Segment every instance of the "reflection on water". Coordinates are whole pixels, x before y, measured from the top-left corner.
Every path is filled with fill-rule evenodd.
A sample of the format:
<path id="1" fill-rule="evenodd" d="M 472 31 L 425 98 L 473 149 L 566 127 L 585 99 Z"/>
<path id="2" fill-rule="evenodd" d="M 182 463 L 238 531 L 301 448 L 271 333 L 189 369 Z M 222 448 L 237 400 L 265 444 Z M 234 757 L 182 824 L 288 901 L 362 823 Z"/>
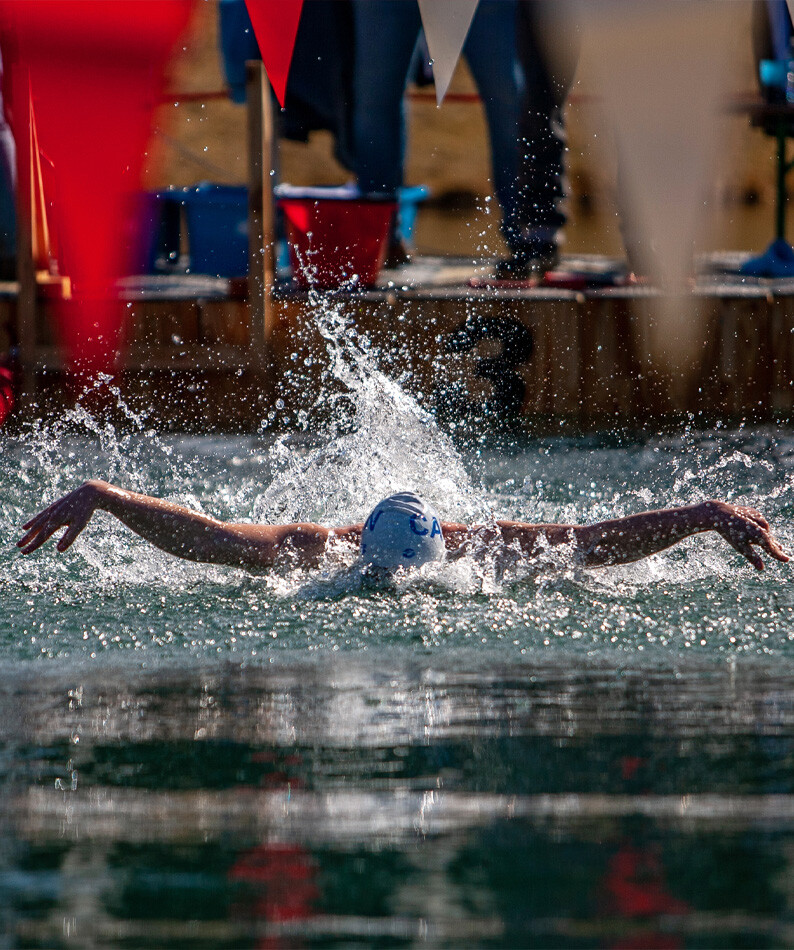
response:
<path id="1" fill-rule="evenodd" d="M 2 850 L 0 854 L 0 919 L 11 945 L 258 946 L 386 945 L 595 947 L 788 946 L 794 939 L 794 703 L 788 678 L 763 667 L 615 670 L 595 664 L 490 666 L 469 654 L 448 669 L 403 659 L 276 664 L 273 669 L 199 668 L 131 675 L 120 668 L 76 670 L 67 678 L 28 668 L 2 680 Z"/>

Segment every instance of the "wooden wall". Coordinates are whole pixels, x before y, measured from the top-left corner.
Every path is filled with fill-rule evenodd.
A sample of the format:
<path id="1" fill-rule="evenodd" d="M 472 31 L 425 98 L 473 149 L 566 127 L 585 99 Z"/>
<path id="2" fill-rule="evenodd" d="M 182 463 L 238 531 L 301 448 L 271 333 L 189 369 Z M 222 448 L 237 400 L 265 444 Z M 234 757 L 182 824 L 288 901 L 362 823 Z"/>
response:
<path id="1" fill-rule="evenodd" d="M 283 293 L 276 299 L 267 366 L 257 365 L 249 348 L 250 314 L 245 299 L 200 296 L 138 300 L 131 306 L 130 343 L 118 384 L 131 409 L 149 413 L 158 426 L 195 429 L 257 429 L 266 418 L 274 425 L 288 425 L 300 413 L 321 415 L 329 409 L 319 395 L 344 389 L 329 369 L 328 344 L 320 331 L 330 307 L 347 323 L 346 337 L 366 341 L 372 361 L 452 423 L 465 420 L 494 427 L 562 421 L 581 428 L 641 425 L 649 420 L 672 421 L 688 415 L 705 420 L 782 420 L 794 416 L 794 294 L 737 285 L 697 291 L 688 301 L 697 330 L 687 366 L 673 371 L 651 355 L 659 295 L 642 289 L 580 293 L 569 291 L 465 291 L 459 288 L 430 291 L 381 291 L 311 300 L 305 292 Z M 55 413 L 69 401 L 59 355 L 48 330 L 49 301 L 39 307 L 34 353 L 28 356 L 27 413 Z M 0 299 L 0 323 L 14 324 L 13 300 Z"/>

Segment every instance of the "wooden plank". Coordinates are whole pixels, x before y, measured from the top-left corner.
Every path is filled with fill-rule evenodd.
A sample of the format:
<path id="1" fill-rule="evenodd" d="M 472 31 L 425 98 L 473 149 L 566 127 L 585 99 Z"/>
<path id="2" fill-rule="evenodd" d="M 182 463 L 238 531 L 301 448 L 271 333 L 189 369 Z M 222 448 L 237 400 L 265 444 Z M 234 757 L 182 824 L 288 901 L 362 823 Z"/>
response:
<path id="1" fill-rule="evenodd" d="M 691 356 L 698 370 L 686 386 L 666 376 L 649 359 L 649 334 L 654 318 L 653 295 L 638 293 L 584 295 L 524 292 L 470 294 L 466 287 L 422 294 L 395 290 L 331 296 L 329 306 L 340 307 L 354 332 L 363 334 L 372 344 L 373 363 L 401 383 L 425 405 L 447 411 L 452 421 L 481 411 L 505 381 L 523 384 L 520 408 L 527 424 L 547 418 L 573 421 L 591 428 L 672 418 L 691 412 L 728 419 L 768 419 L 794 410 L 794 295 L 775 296 L 768 291 L 738 292 L 730 288 L 696 295 L 696 308 L 706 345 Z M 147 375 L 187 393 L 197 386 L 212 404 L 202 417 L 208 426 L 225 427 L 224 412 L 216 411 L 218 401 L 229 401 L 227 422 L 234 427 L 280 400 L 279 421 L 299 411 L 331 412 L 331 401 L 317 396 L 338 394 L 344 387 L 329 371 L 328 345 L 320 331 L 317 308 L 307 294 L 282 292 L 275 298 L 268 345 L 271 373 L 264 378 L 253 348 L 248 345 L 250 312 L 245 301 L 237 299 L 179 299 L 137 300 L 131 307 L 133 330 L 126 371 L 131 379 Z M 503 343 L 492 335 L 454 350 L 451 344 L 460 329 L 488 318 L 521 325 L 532 337 L 532 354 L 518 361 L 503 360 Z M 64 366 L 55 346 L 41 335 L 29 366 L 39 390 L 45 381 L 53 399 L 59 398 L 44 369 L 58 372 Z M 140 385 L 141 398 L 151 394 L 153 411 L 159 412 L 155 388 Z M 487 422 L 498 428 L 508 418 L 497 411 Z M 53 301 L 39 301 L 39 318 Z"/>
<path id="2" fill-rule="evenodd" d="M 736 298 L 711 298 L 713 313 L 710 338 L 691 401 L 693 410 L 726 417 L 768 418 L 773 410 L 775 383 L 776 350 L 781 346 L 785 355 L 788 343 L 774 332 L 774 324 L 782 325 L 773 319 L 771 301 L 757 297 Z"/>
<path id="3" fill-rule="evenodd" d="M 562 301 L 552 302 L 542 309 L 525 302 L 521 311 L 521 318 L 532 331 L 535 345 L 532 357 L 524 366 L 523 373 L 528 383 L 528 399 L 524 411 L 545 416 L 576 417 L 581 411 L 579 389 L 579 369 L 581 342 L 581 305 L 575 300 L 567 299 Z"/>
<path id="4" fill-rule="evenodd" d="M 141 371 L 158 370 L 169 370 L 187 372 L 194 370 L 203 372 L 212 371 L 223 372 L 250 367 L 250 355 L 246 349 L 228 346 L 209 346 L 201 344 L 190 344 L 185 346 L 155 347 L 133 345 L 126 352 L 123 372 L 135 373 Z M 54 346 L 41 346 L 37 348 L 31 367 L 35 371 L 42 370 L 60 372 L 64 370 L 65 364 L 60 350 Z"/>
<path id="5" fill-rule="evenodd" d="M 188 372 L 194 370 L 205 372 L 220 372 L 240 368 L 248 369 L 251 365 L 250 355 L 246 350 L 236 347 L 195 344 L 178 347 L 163 347 L 156 350 L 134 348 L 129 351 L 126 362 L 126 368 L 133 370 L 170 370 Z"/>
<path id="6" fill-rule="evenodd" d="M 632 301 L 619 297 L 611 298 L 599 297 L 586 300 L 581 307 L 579 381 L 579 402 L 581 419 L 588 420 L 632 419 L 641 411 L 651 414 L 661 414 L 668 406 L 647 386 L 648 374 L 639 357 L 638 334 L 642 321 L 648 318 L 648 311 L 644 308 L 635 313 Z"/>
<path id="7" fill-rule="evenodd" d="M 435 402 L 448 414 L 475 418 L 504 415 L 511 418 L 518 413 L 531 414 L 544 413 L 556 397 L 558 410 L 563 414 L 575 411 L 570 389 L 565 387 L 568 372 L 566 351 L 576 348 L 576 307 L 574 299 L 545 303 L 542 308 L 519 296 L 485 296 L 472 299 L 447 300 L 444 307 L 446 325 L 436 339 L 440 359 L 445 353 L 446 372 L 435 381 Z M 547 329 L 552 326 L 560 327 L 558 337 Z"/>
<path id="8" fill-rule="evenodd" d="M 215 300 L 199 301 L 199 338 L 202 343 L 213 345 L 223 345 L 248 347 L 250 339 L 250 309 L 246 301 L 238 300 L 219 301 Z"/>
<path id="9" fill-rule="evenodd" d="M 246 64 L 247 92 L 249 203 L 249 258 L 248 297 L 251 310 L 250 332 L 250 344 L 255 362 L 266 372 L 268 364 L 268 342 L 273 326 L 273 290 L 275 282 L 275 212 L 273 190 L 276 164 L 274 123 L 269 82 L 262 61 L 251 61 Z"/>
<path id="10" fill-rule="evenodd" d="M 199 339 L 199 303 L 194 300 L 163 300 L 135 304 L 130 310 L 129 345 L 133 346 L 164 347 L 168 348 L 185 344 L 196 343 Z"/>
<path id="11" fill-rule="evenodd" d="M 772 402 L 771 407 L 772 413 L 791 413 L 794 408 L 794 297 L 779 297 L 772 302 L 771 343 L 773 363 Z"/>
<path id="12" fill-rule="evenodd" d="M 23 199 L 19 203 L 20 212 L 17 217 L 17 277 L 19 285 L 14 333 L 18 347 L 21 376 L 21 407 L 23 412 L 33 410 L 36 400 L 36 375 L 34 369 L 37 340 L 36 326 L 37 322 L 37 291 L 35 267 L 32 249 L 32 229 L 31 210 Z M 17 133 L 29 137 L 29 114 L 19 118 L 24 124 Z M 25 182 L 30 183 L 30 173 L 28 168 L 27 175 L 20 174 L 20 188 Z"/>

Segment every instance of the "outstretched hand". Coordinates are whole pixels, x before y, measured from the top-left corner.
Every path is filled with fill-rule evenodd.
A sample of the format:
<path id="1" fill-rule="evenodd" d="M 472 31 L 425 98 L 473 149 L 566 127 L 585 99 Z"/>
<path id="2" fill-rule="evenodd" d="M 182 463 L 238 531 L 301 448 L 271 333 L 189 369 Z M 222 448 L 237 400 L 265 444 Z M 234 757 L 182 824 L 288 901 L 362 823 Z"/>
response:
<path id="1" fill-rule="evenodd" d="M 27 532 L 17 543 L 23 554 L 29 554 L 36 550 L 63 526 L 67 528 L 57 543 L 57 550 L 62 552 L 67 550 L 88 523 L 100 500 L 100 493 L 98 485 L 89 481 L 57 500 L 25 523 L 22 528 Z"/>
<path id="2" fill-rule="evenodd" d="M 738 552 L 744 557 L 758 570 L 763 570 L 764 564 L 762 557 L 753 547 L 761 548 L 778 561 L 787 562 L 790 558 L 773 536 L 769 525 L 765 518 L 755 509 L 717 501 L 704 502 L 712 527 L 716 531 Z"/>

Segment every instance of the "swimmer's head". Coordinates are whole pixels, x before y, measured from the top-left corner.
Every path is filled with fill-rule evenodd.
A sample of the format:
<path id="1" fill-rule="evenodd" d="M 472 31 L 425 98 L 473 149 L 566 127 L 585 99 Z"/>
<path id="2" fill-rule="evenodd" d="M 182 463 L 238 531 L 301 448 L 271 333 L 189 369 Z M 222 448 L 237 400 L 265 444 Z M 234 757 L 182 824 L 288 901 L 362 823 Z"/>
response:
<path id="1" fill-rule="evenodd" d="M 442 560 L 445 555 L 445 547 L 440 520 L 436 512 L 412 492 L 401 492 L 385 498 L 375 507 L 365 521 L 361 537 L 361 554 L 365 563 L 374 567 L 392 570 L 402 567 L 416 567 L 433 560 Z"/>

